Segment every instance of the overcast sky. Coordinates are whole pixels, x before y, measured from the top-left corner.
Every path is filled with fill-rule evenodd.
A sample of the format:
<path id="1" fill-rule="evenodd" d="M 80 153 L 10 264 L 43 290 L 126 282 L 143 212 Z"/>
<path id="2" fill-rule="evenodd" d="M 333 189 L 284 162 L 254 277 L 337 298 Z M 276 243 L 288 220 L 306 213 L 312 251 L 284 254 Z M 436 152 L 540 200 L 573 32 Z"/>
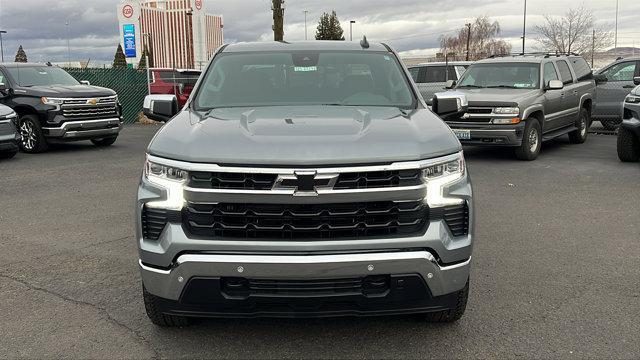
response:
<path id="1" fill-rule="evenodd" d="M 453 0 L 287 0 L 285 15 L 285 39 L 291 41 L 304 39 L 304 19 L 303 10 L 308 10 L 308 28 L 309 38 L 313 37 L 318 18 L 325 11 L 336 10 L 345 32 L 345 37 L 349 38 L 349 20 L 355 20 L 354 39 L 366 34 L 371 41 L 385 41 L 405 55 L 420 54 L 433 54 L 438 46 L 438 37 L 461 27 L 475 16 L 487 15 L 500 22 L 503 29 L 503 37 L 514 45 L 514 49 L 519 49 L 522 30 L 523 0 L 485 0 L 481 1 Z M 31 61 L 44 61 L 61 62 L 67 60 L 67 33 L 70 40 L 72 60 L 89 59 L 99 62 L 111 61 L 119 40 L 116 7 L 120 0 L 0 0 L 0 28 L 9 32 L 4 37 L 5 60 L 13 60 L 18 45 L 22 44 Z M 272 39 L 270 5 L 270 0 L 204 0 L 209 13 L 222 14 L 224 18 L 225 42 L 267 40 Z M 640 46 L 640 28 L 637 23 L 640 12 L 640 0 L 620 0 L 619 46 Z M 580 5 L 581 0 L 529 0 L 528 19 L 529 45 L 534 46 L 533 25 L 540 23 L 544 14 L 559 15 L 565 12 L 567 8 Z M 585 6 L 592 9 L 599 21 L 614 25 L 615 17 L 615 0 L 584 0 Z M 68 19 L 69 27 L 64 25 Z"/>

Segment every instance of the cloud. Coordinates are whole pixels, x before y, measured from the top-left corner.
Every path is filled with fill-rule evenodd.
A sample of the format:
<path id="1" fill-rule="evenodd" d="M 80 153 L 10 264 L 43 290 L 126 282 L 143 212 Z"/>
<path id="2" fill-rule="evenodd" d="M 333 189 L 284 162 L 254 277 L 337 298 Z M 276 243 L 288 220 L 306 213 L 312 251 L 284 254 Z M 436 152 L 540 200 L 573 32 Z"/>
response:
<path id="1" fill-rule="evenodd" d="M 292 41 L 304 39 L 304 10 L 309 10 L 307 25 L 309 38 L 313 38 L 318 18 L 324 12 L 336 10 L 345 32 L 345 37 L 349 39 L 349 20 L 355 20 L 354 38 L 359 39 L 364 33 L 372 41 L 385 41 L 404 54 L 433 54 L 439 46 L 440 35 L 451 33 L 476 16 L 487 15 L 501 23 L 504 37 L 518 49 L 521 40 L 523 0 L 498 0 L 470 1 L 432 0 L 428 1 L 410 0 L 383 1 L 379 0 L 288 0 L 285 5 L 285 39 Z M 111 62 L 119 39 L 116 7 L 120 0 L 0 0 L 0 28 L 9 32 L 5 36 L 5 60 L 11 61 L 21 43 L 31 60 L 60 62 L 67 61 L 67 36 L 71 49 L 72 60 L 91 59 L 100 62 Z M 226 42 L 247 41 L 265 41 L 272 40 L 270 0 L 204 0 L 209 12 L 224 15 Z M 640 41 L 640 32 L 637 28 L 637 15 L 640 11 L 640 2 L 624 1 L 621 5 L 619 44 L 623 46 L 631 46 L 637 37 Z M 533 46 L 534 25 L 541 22 L 543 14 L 560 15 L 566 11 L 568 1 L 541 0 L 529 3 L 528 32 Z M 613 24 L 615 16 L 615 3 L 596 0 L 586 0 L 584 4 L 593 10 L 596 17 L 602 22 Z M 68 19 L 69 26 L 64 25 Z"/>

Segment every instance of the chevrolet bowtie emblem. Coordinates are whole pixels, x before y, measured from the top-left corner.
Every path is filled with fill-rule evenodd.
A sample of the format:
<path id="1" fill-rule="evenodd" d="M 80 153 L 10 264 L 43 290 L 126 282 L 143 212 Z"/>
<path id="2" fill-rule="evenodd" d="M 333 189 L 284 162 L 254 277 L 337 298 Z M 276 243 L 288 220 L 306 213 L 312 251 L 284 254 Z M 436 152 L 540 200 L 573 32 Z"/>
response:
<path id="1" fill-rule="evenodd" d="M 338 179 L 338 174 L 318 174 L 314 171 L 296 171 L 294 175 L 282 175 L 278 176 L 273 189 L 276 190 L 294 190 L 293 196 L 318 196 L 318 190 L 328 190 L 333 189 Z"/>
<path id="2" fill-rule="evenodd" d="M 87 100 L 87 104 L 92 105 L 97 105 L 98 101 L 97 99 L 93 98 Z"/>

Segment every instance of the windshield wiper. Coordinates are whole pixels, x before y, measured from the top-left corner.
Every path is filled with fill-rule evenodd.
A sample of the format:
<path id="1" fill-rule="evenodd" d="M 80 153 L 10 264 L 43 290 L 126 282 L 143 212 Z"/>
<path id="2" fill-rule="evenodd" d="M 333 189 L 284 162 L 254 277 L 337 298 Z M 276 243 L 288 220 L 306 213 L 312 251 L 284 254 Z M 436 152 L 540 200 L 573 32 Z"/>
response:
<path id="1" fill-rule="evenodd" d="M 456 88 L 486 88 L 483 86 L 474 85 L 468 84 L 470 85 L 461 85 Z"/>
<path id="2" fill-rule="evenodd" d="M 487 88 L 505 88 L 514 89 L 518 88 L 518 87 L 506 85 L 497 85 L 493 86 L 487 86 Z"/>

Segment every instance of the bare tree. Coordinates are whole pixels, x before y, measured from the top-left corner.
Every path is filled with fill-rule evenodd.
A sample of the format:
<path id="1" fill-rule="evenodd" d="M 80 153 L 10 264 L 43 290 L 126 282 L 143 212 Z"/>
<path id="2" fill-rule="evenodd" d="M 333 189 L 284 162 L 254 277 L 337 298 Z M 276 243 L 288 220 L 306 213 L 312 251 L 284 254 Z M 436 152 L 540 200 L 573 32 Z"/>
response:
<path id="1" fill-rule="evenodd" d="M 611 45 L 613 36 L 609 27 L 605 25 L 596 25 L 596 20 L 591 10 L 582 5 L 577 8 L 569 9 L 563 16 L 559 17 L 548 15 L 544 16 L 545 22 L 541 25 L 537 25 L 535 28 L 539 36 L 537 40 L 543 50 L 565 53 L 570 53 L 589 54 L 593 51 L 600 51 L 605 49 Z"/>
<path id="2" fill-rule="evenodd" d="M 458 30 L 456 36 L 442 36 L 440 39 L 442 53 L 454 55 L 455 59 L 462 59 L 466 58 L 468 48 L 470 60 L 478 60 L 491 55 L 508 54 L 511 50 L 511 45 L 503 40 L 497 38 L 501 32 L 500 24 L 496 21 L 492 22 L 487 16 L 482 16 L 477 18 L 470 24 Z"/>

